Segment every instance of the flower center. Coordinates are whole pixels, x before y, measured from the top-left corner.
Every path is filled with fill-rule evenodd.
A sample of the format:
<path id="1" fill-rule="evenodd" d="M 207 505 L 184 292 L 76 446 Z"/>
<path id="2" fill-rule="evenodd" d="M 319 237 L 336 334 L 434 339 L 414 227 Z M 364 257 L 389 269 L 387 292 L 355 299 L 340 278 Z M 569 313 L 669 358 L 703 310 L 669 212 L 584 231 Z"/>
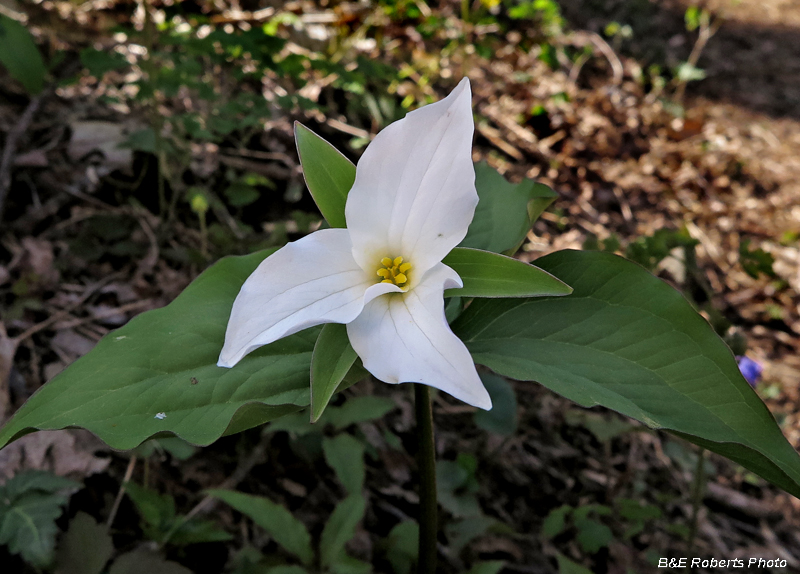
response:
<path id="1" fill-rule="evenodd" d="M 400 287 L 405 287 L 409 279 L 408 274 L 412 267 L 410 263 L 403 263 L 404 259 L 401 255 L 395 258 L 385 257 L 380 260 L 380 266 L 377 270 L 377 275 L 381 278 L 381 282 L 394 284 Z"/>

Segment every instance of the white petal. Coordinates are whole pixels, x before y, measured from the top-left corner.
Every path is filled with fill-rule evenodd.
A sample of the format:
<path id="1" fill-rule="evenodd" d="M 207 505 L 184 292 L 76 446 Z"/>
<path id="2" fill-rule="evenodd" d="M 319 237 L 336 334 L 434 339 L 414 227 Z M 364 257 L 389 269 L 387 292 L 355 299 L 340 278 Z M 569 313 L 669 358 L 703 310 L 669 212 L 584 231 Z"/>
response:
<path id="1" fill-rule="evenodd" d="M 347 332 L 353 347 L 362 360 L 364 367 L 377 378 L 388 383 L 417 382 L 437 388 L 467 403 L 487 410 L 491 408 L 491 400 L 477 373 L 469 351 L 448 327 L 444 312 L 443 290 L 463 286 L 460 277 L 450 268 L 440 263 L 427 273 L 416 287 L 403 294 L 391 294 L 373 299 L 356 319 L 347 325 Z"/>
<path id="2" fill-rule="evenodd" d="M 364 269 L 375 267 L 380 258 L 402 256 L 414 265 L 415 273 L 411 276 L 412 286 L 429 269 L 464 239 L 478 201 L 471 152 L 474 129 L 469 81 L 465 78 L 452 93 L 442 100 L 411 112 L 403 119 L 393 123 L 380 132 L 366 150 L 358 163 L 355 182 L 349 193 L 346 205 L 346 219 L 354 247 L 354 257 Z"/>
<path id="3" fill-rule="evenodd" d="M 232 367 L 251 351 L 308 327 L 328 322 L 347 323 L 357 317 L 369 300 L 384 293 L 400 290 L 395 285 L 376 283 L 379 277 L 369 277 L 353 259 L 351 243 L 346 229 L 328 229 L 318 231 L 285 246 L 264 260 L 245 282 L 234 302 L 227 328 L 224 345 L 217 365 L 223 367 Z"/>

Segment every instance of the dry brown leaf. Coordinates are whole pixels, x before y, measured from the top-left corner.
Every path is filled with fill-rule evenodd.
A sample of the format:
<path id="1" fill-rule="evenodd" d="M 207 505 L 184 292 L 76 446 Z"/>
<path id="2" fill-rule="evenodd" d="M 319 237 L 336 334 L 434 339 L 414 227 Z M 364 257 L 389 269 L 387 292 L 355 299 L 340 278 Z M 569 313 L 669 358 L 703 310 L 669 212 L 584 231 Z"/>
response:
<path id="1" fill-rule="evenodd" d="M 89 352 L 94 347 L 95 342 L 77 333 L 71 329 L 66 329 L 58 332 L 52 340 L 52 345 L 56 347 L 67 355 L 74 359 L 82 356 Z"/>
<path id="2" fill-rule="evenodd" d="M 102 442 L 86 430 L 69 429 L 57 431 L 41 431 L 27 435 L 12 443 L 0 451 L 0 475 L 10 477 L 24 470 L 46 470 L 61 476 L 71 475 L 76 478 L 80 478 L 103 471 L 108 467 L 111 458 L 102 458 L 95 456 L 96 452 L 109 449 Z"/>
<path id="3" fill-rule="evenodd" d="M 133 161 L 133 150 L 119 147 L 127 138 L 129 132 L 123 124 L 101 121 L 78 121 L 71 124 L 72 135 L 67 148 L 67 152 L 71 160 L 79 161 L 92 152 L 99 152 L 105 157 L 104 166 L 110 170 L 119 169 L 130 169 Z"/>

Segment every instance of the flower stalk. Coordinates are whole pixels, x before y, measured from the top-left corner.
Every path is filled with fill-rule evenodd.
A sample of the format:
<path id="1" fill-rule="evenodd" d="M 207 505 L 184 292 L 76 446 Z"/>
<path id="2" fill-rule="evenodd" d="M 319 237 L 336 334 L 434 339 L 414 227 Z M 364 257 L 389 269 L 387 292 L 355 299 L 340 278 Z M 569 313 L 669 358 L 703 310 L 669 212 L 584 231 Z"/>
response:
<path id="1" fill-rule="evenodd" d="M 418 443 L 419 497 L 419 537 L 417 574 L 434 574 L 436 570 L 437 554 L 438 512 L 436 480 L 435 453 L 430 387 L 423 384 L 415 384 L 415 407 L 417 423 Z"/>

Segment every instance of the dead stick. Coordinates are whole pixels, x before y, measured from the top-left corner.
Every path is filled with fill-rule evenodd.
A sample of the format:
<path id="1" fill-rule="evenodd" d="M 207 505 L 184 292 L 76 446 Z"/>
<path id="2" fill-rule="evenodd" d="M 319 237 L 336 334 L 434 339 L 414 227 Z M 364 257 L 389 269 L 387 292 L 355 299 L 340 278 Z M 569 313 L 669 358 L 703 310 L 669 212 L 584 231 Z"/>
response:
<path id="1" fill-rule="evenodd" d="M 4 210 L 5 199 L 11 183 L 11 168 L 16 151 L 19 138 L 26 132 L 47 91 L 44 91 L 32 98 L 22 115 L 17 122 L 8 133 L 0 162 L 0 220 L 1 222 Z"/>
<path id="2" fill-rule="evenodd" d="M 125 492 L 125 486 L 130 480 L 136 463 L 137 457 L 133 454 L 131 457 L 121 484 L 115 499 L 106 524 L 106 531 L 109 531 L 112 525 L 119 508 L 123 496 Z"/>

